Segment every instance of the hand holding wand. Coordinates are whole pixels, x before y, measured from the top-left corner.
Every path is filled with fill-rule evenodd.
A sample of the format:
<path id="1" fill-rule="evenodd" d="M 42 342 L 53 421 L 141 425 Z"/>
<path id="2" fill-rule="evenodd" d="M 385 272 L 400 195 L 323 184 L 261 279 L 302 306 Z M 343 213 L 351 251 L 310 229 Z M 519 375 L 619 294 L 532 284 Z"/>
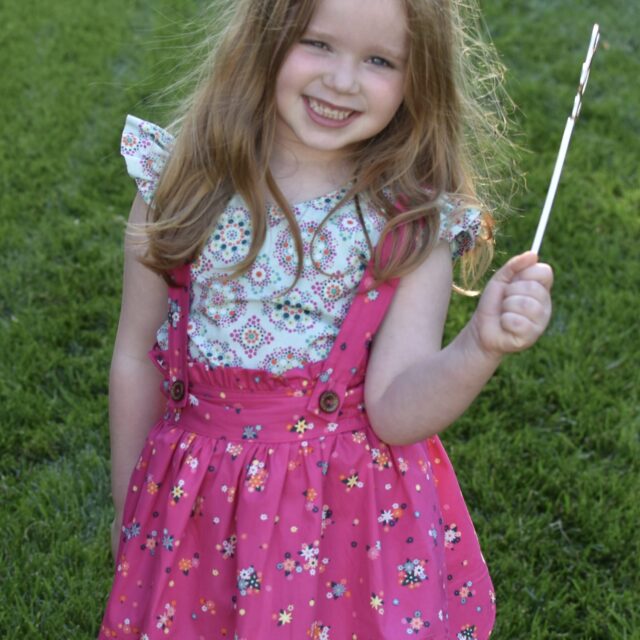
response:
<path id="1" fill-rule="evenodd" d="M 600 38 L 599 26 L 595 24 L 593 28 L 591 39 L 587 53 L 586 59 L 582 66 L 580 80 L 572 111 L 567 121 L 552 177 L 531 249 L 530 250 L 538 255 L 559 182 L 564 162 L 575 123 L 580 113 L 582 101 L 589 77 L 591 64 Z"/>

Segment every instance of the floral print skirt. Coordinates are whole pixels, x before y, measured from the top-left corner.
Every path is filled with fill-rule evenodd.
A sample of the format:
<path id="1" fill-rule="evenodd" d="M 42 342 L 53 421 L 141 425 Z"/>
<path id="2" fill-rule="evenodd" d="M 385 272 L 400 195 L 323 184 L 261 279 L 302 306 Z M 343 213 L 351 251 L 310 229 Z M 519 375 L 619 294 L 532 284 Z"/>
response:
<path id="1" fill-rule="evenodd" d="M 122 638 L 199 640 L 242 639 L 376 640 L 406 637 L 466 640 L 488 638 L 494 619 L 494 599 L 490 579 L 452 469 L 438 437 L 412 446 L 388 446 L 377 438 L 361 410 L 359 385 L 347 390 L 340 421 L 333 423 L 305 413 L 305 383 L 314 378 L 312 370 L 284 380 L 268 376 L 258 380 L 247 370 L 209 370 L 197 363 L 190 364 L 190 405 L 178 413 L 170 413 L 152 429 L 131 480 L 114 583 L 99 639 Z"/>
<path id="2" fill-rule="evenodd" d="M 369 423 L 364 404 L 364 381 L 371 342 L 391 300 L 396 282 L 384 283 L 371 295 L 367 272 L 327 359 L 276 375 L 265 371 L 230 367 L 212 367 L 187 360 L 188 267 L 176 274 L 176 286 L 171 288 L 169 350 L 151 352 L 166 380 L 168 412 L 151 430 L 130 481 L 113 585 L 100 631 L 99 639 L 241 640 L 394 640 L 408 636 L 437 640 L 485 640 L 491 633 L 496 609 L 491 580 L 453 470 L 438 437 L 411 446 L 389 446 L 377 438 Z"/>

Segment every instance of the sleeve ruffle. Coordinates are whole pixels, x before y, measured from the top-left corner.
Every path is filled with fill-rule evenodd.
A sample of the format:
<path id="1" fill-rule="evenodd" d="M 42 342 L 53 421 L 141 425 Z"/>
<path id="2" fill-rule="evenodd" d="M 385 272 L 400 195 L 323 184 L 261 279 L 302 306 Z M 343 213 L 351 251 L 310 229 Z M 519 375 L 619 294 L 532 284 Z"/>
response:
<path id="1" fill-rule="evenodd" d="M 159 178 L 170 154 L 174 141 L 173 136 L 165 130 L 155 124 L 140 119 L 129 114 L 126 119 L 121 141 L 121 155 L 125 158 L 128 174 L 136 181 L 138 190 L 145 202 L 150 203 L 154 195 Z"/>
<path id="2" fill-rule="evenodd" d="M 457 259 L 474 247 L 477 238 L 481 231 L 482 223 L 481 211 L 477 208 L 466 205 L 461 201 L 448 197 L 443 197 L 440 213 L 440 239 L 448 242 L 451 248 L 452 259 Z"/>

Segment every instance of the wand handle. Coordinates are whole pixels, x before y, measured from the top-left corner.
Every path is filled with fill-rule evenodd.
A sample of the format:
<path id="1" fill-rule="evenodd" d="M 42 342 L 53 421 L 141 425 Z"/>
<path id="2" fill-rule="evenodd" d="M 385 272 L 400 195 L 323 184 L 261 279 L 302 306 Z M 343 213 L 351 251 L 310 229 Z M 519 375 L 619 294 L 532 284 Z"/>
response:
<path id="1" fill-rule="evenodd" d="M 582 66 L 578 89 L 570 116 L 567 120 L 562 140 L 547 194 L 532 246 L 530 250 L 538 255 L 556 193 L 575 123 L 579 116 L 586 87 L 588 82 L 591 64 L 600 38 L 599 26 L 595 24 L 593 28 L 590 42 L 585 61 Z"/>
<path id="2" fill-rule="evenodd" d="M 570 117 L 567 120 L 559 152 L 541 215 L 531 249 L 530 250 L 538 255 L 556 193 L 565 160 L 571 137 L 575 124 L 575 119 Z"/>

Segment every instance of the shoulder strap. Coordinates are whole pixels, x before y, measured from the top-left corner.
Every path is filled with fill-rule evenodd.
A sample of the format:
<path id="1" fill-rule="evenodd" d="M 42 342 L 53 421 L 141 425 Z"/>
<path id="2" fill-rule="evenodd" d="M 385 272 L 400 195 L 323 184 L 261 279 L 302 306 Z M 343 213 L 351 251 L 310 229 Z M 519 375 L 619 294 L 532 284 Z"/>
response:
<path id="1" fill-rule="evenodd" d="M 169 407 L 175 409 L 186 406 L 189 394 L 187 365 L 188 357 L 188 339 L 187 328 L 189 315 L 190 297 L 190 264 L 187 263 L 173 270 L 172 275 L 174 285 L 169 287 L 168 342 L 169 390 Z"/>
<path id="2" fill-rule="evenodd" d="M 361 280 L 360 284 L 329 355 L 325 361 L 325 365 L 315 385 L 307 407 L 309 411 L 318 415 L 322 415 L 328 419 L 336 419 L 344 400 L 347 387 L 354 376 L 367 359 L 372 341 L 391 303 L 399 282 L 399 278 L 389 280 L 372 289 L 373 280 L 373 256 Z M 387 260 L 392 247 L 393 239 L 390 233 L 385 240 L 382 252 L 382 259 Z M 331 403 L 326 402 L 327 397 L 331 397 Z"/>

